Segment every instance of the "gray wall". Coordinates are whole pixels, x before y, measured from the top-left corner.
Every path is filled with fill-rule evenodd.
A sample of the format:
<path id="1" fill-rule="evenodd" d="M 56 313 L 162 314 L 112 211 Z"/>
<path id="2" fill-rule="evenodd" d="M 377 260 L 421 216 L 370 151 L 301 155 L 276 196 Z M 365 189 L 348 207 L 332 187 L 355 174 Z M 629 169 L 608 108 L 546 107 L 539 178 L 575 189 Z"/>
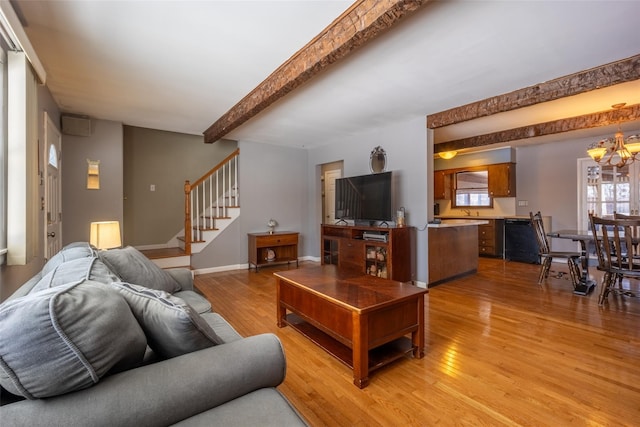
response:
<path id="1" fill-rule="evenodd" d="M 524 207 L 516 207 L 516 215 L 528 215 L 530 211 L 539 211 L 544 215 L 552 216 L 552 229 L 556 230 L 577 228 L 578 220 L 577 208 L 578 204 L 578 182 L 577 159 L 588 158 L 586 151 L 590 144 L 601 139 L 592 137 L 588 138 L 577 137 L 573 139 L 540 145 L 518 147 L 516 151 L 517 165 L 517 201 L 527 200 L 528 206 Z M 551 243 L 554 249 L 569 251 L 575 250 L 579 246 L 573 242 L 553 238 Z M 640 132 L 640 130 L 625 132 L 625 136 Z M 612 135 L 602 134 L 603 139 Z"/>
<path id="2" fill-rule="evenodd" d="M 240 149 L 239 183 L 241 214 L 240 218 L 220 235 L 215 243 L 192 257 L 192 264 L 196 269 L 245 264 L 248 262 L 248 250 L 247 233 L 268 231 L 267 222 L 271 217 L 279 223 L 275 231 L 300 231 L 299 256 L 304 256 L 308 254 L 306 243 L 310 237 L 304 226 L 305 219 L 308 215 L 308 198 L 306 182 L 307 152 L 303 149 L 283 147 L 245 141 L 241 141 L 237 144 Z"/>
<path id="3" fill-rule="evenodd" d="M 426 117 L 419 117 L 393 124 L 356 135 L 346 135 L 343 139 L 318 148 L 310 149 L 307 167 L 307 191 L 309 195 L 309 210 L 303 219 L 308 238 L 304 246 L 304 253 L 319 258 L 320 244 L 320 225 L 322 221 L 322 214 L 320 173 L 322 164 L 344 160 L 344 176 L 369 174 L 369 157 L 372 149 L 379 145 L 387 152 L 387 170 L 393 171 L 397 181 L 397 190 L 395 196 L 395 209 L 405 206 L 407 225 L 418 227 L 416 247 L 417 280 L 426 283 L 428 275 L 427 266 L 427 231 L 420 231 L 425 227 L 427 220 L 427 192 L 433 190 L 427 190 L 427 163 L 427 142 Z"/>
<path id="4" fill-rule="evenodd" d="M 118 220 L 122 226 L 123 218 L 123 128 L 121 123 L 109 121 L 92 119 L 92 135 L 87 137 L 63 135 L 62 142 L 62 174 L 63 244 L 79 241 L 89 241 L 90 223 L 95 221 Z M 87 177 L 87 159 L 100 161 L 99 169 L 100 175 L 100 190 L 90 190 L 86 189 Z"/>
<path id="5" fill-rule="evenodd" d="M 224 140 L 211 144 L 205 144 L 202 136 L 184 134 L 129 126 L 124 126 L 124 244 L 140 247 L 159 245 L 164 245 L 184 228 L 184 184 L 187 179 L 193 183 L 237 148 L 237 142 Z M 150 190 L 150 185 L 155 185 L 155 191 Z"/>

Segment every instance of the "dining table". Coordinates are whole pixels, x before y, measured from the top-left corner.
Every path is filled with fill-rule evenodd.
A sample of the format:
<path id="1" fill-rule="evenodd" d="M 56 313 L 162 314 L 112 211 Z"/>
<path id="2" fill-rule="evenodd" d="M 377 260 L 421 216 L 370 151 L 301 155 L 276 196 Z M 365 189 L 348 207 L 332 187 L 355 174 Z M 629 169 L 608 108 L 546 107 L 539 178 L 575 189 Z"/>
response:
<path id="1" fill-rule="evenodd" d="M 554 238 L 567 239 L 579 242 L 581 247 L 581 273 L 578 282 L 574 284 L 574 294 L 583 296 L 589 294 L 595 289 L 597 282 L 590 277 L 589 270 L 589 255 L 588 248 L 590 243 L 594 241 L 594 236 L 590 230 L 568 229 L 559 230 L 547 233 L 547 236 Z"/>

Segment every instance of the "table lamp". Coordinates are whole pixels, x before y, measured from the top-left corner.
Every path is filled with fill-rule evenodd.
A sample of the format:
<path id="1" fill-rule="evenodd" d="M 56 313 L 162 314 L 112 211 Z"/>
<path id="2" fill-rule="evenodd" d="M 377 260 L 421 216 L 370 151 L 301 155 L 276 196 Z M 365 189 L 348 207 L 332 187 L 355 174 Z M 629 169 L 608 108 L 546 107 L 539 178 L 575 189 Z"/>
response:
<path id="1" fill-rule="evenodd" d="M 121 240 L 120 228 L 119 221 L 102 221 L 100 222 L 92 222 L 90 230 L 90 243 L 99 249 L 107 249 L 119 247 L 122 245 Z"/>

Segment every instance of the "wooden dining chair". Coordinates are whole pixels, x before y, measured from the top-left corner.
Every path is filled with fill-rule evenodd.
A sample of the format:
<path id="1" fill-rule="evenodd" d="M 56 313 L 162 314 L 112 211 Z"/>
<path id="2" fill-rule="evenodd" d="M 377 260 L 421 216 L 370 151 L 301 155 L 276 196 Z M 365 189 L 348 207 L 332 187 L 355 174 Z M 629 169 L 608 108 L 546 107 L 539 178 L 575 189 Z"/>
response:
<path id="1" fill-rule="evenodd" d="M 639 251 L 640 231 L 640 227 L 633 227 L 631 230 L 634 243 L 634 256 L 640 256 Z M 614 219 L 621 219 L 640 220 L 640 216 L 624 214 L 614 211 Z"/>
<path id="2" fill-rule="evenodd" d="M 541 267 L 538 280 L 538 284 L 542 284 L 544 280 L 548 277 L 553 258 L 562 258 L 567 259 L 567 263 L 569 268 L 569 272 L 574 288 L 578 285 L 581 276 L 580 263 L 581 254 L 578 252 L 570 252 L 552 251 L 545 230 L 541 214 L 538 210 L 536 214 L 530 213 L 531 224 L 533 228 L 539 248 L 539 255 L 541 263 Z"/>
<path id="3" fill-rule="evenodd" d="M 627 296 L 637 297 L 636 293 L 622 287 L 622 278 L 640 279 L 640 257 L 638 253 L 638 237 L 634 234 L 634 230 L 640 229 L 640 219 L 607 219 L 590 216 L 592 232 L 599 264 L 598 269 L 604 272 L 598 305 L 603 305 L 610 293 L 614 293 Z"/>

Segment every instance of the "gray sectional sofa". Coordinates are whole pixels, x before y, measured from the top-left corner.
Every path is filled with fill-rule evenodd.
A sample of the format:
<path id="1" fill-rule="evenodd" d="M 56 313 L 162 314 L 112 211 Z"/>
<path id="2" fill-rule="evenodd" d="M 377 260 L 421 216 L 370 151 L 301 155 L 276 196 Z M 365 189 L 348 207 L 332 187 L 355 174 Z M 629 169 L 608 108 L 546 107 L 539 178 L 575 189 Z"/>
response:
<path id="1" fill-rule="evenodd" d="M 303 419 L 276 387 L 284 380 L 286 368 L 285 356 L 279 339 L 271 333 L 243 338 L 218 314 L 213 311 L 209 302 L 194 290 L 191 272 L 186 269 L 161 270 L 134 248 L 101 251 L 82 241 L 67 246 L 49 261 L 40 272 L 0 305 L 0 382 L 2 397 L 0 416 L 3 426 L 218 426 L 272 425 L 277 426 L 307 425 Z"/>

